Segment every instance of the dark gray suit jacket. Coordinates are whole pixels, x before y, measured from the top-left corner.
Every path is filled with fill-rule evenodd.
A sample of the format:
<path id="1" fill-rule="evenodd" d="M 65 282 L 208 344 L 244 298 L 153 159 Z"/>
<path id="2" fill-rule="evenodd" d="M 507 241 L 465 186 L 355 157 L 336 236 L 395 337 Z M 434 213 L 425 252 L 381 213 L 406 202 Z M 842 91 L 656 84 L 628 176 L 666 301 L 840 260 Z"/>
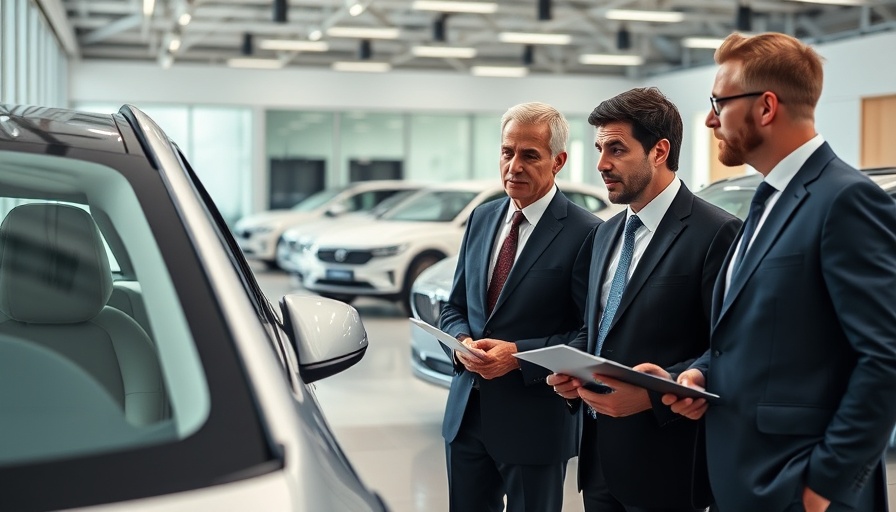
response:
<path id="1" fill-rule="evenodd" d="M 827 143 L 814 152 L 782 193 L 760 229 L 726 295 L 724 275 L 717 281 L 713 300 L 711 349 L 694 365 L 705 373 L 709 391 L 721 395 L 721 404 L 711 406 L 706 414 L 708 458 L 712 487 L 721 511 L 781 511 L 798 498 L 806 484 L 826 497 L 859 510 L 886 510 L 882 455 L 896 416 L 896 203 L 873 182 L 837 158 Z"/>
<path id="2" fill-rule="evenodd" d="M 440 328 L 453 336 L 464 333 L 476 339 L 492 338 L 515 342 L 519 352 L 569 342 L 581 326 L 581 309 L 584 303 L 589 258 L 577 261 L 583 241 L 594 226 L 602 221 L 570 201 L 558 190 L 545 213 L 535 227 L 510 273 L 492 314 L 485 315 L 489 260 L 500 223 L 508 207 L 509 199 L 489 202 L 477 208 L 469 218 L 459 257 L 449 301 L 442 310 Z M 566 403 L 543 381 L 550 372 L 538 366 L 521 361 L 521 368 L 496 379 L 487 380 L 458 367 L 450 388 L 442 430 L 444 438 L 450 443 L 457 435 L 475 378 L 479 381 L 483 436 L 488 451 L 498 461 L 511 464 L 547 464 L 566 461 L 576 453 L 576 419 L 567 412 Z"/>
<path id="3" fill-rule="evenodd" d="M 629 366 L 651 361 L 674 373 L 680 373 L 709 347 L 711 290 L 724 258 L 741 224 L 739 219 L 695 196 L 682 184 L 633 273 L 628 283 L 603 345 L 602 356 Z M 675 414 L 661 402 L 659 394 L 651 393 L 652 409 L 622 419 L 599 415 L 597 421 L 597 444 L 601 466 L 609 488 L 616 498 L 628 505 L 663 508 L 704 507 L 710 503 L 701 422 L 689 421 Z M 594 354 L 601 315 L 600 296 L 608 265 L 624 231 L 627 213 L 622 212 L 597 228 L 586 247 L 593 251 L 584 329 L 571 345 Z M 580 468 L 589 466 L 593 453 L 580 453 Z"/>

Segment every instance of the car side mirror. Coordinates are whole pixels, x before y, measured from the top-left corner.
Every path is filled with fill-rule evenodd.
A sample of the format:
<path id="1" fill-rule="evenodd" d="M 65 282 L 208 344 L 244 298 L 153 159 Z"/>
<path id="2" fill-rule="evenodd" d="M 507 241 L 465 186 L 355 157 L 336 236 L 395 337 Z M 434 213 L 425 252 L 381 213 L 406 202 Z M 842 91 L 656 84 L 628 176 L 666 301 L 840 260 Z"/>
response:
<path id="1" fill-rule="evenodd" d="M 367 334 L 359 315 L 354 308 L 345 303 L 316 296 L 291 295 L 282 296 L 280 304 L 285 330 L 297 354 L 300 374 L 304 382 L 309 383 L 331 376 L 352 366 L 361 360 L 368 346 Z"/>
<path id="2" fill-rule="evenodd" d="M 337 217 L 344 214 L 348 212 L 348 207 L 344 204 L 338 203 L 331 206 L 325 211 L 325 215 L 329 217 Z"/>

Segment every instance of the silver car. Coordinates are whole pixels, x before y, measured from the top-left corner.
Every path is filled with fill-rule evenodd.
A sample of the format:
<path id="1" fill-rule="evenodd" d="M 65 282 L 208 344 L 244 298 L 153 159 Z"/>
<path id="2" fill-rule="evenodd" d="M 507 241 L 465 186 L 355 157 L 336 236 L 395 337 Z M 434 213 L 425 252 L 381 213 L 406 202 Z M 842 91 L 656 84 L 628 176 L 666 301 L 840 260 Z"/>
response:
<path id="1" fill-rule="evenodd" d="M 0 342 L 0 510 L 52 510 L 73 508 L 138 511 L 385 511 L 385 504 L 360 481 L 330 430 L 310 384 L 359 362 L 367 347 L 367 335 L 356 311 L 348 305 L 315 297 L 286 295 L 275 308 L 264 296 L 234 238 L 183 155 L 150 118 L 129 105 L 113 115 L 97 115 L 58 109 L 0 105 Z"/>

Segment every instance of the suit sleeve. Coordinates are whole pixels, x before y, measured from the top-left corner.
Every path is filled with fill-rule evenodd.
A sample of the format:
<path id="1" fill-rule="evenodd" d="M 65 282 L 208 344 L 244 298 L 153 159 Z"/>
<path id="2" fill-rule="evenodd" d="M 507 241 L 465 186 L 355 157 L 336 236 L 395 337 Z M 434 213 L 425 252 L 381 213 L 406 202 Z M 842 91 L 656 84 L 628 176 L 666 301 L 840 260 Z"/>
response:
<path id="1" fill-rule="evenodd" d="M 857 355 L 857 360 L 844 393 L 822 439 L 811 451 L 806 484 L 827 498 L 849 504 L 864 484 L 872 468 L 879 463 L 896 417 L 896 326 L 896 220 L 896 203 L 876 186 L 866 182 L 858 182 L 842 190 L 835 199 L 823 224 L 821 242 L 821 260 L 823 279 L 846 338 Z"/>
<path id="2" fill-rule="evenodd" d="M 596 225 L 590 231 L 579 248 L 572 269 L 570 287 L 571 295 L 576 308 L 575 317 L 580 326 L 583 322 L 586 298 L 588 290 L 588 282 L 591 263 L 591 243 L 594 230 L 603 222 L 595 217 L 589 220 L 596 221 Z M 568 332 L 555 334 L 547 337 L 520 340 L 516 341 L 517 350 L 521 352 L 555 345 L 568 344 L 576 340 L 580 333 L 581 329 L 575 329 Z M 520 360 L 520 367 L 524 380 L 527 384 L 542 383 L 550 371 L 540 366 Z"/>

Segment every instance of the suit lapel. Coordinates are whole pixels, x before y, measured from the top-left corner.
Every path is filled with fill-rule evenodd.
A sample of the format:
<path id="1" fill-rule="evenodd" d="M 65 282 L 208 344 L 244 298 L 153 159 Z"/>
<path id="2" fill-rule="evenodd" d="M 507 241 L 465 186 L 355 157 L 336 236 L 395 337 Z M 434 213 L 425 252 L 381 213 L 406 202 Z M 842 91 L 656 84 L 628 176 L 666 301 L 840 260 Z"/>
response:
<path id="1" fill-rule="evenodd" d="M 558 191 L 526 242 L 521 253 L 512 268 L 497 301 L 493 312 L 498 311 L 506 299 L 510 295 L 533 265 L 563 228 L 563 224 L 559 220 L 566 217 L 568 199 Z"/>
<path id="2" fill-rule="evenodd" d="M 591 265 L 589 273 L 588 290 L 586 301 L 586 309 L 588 333 L 588 341 L 587 348 L 588 352 L 593 354 L 596 349 L 596 343 L 602 311 L 600 297 L 608 266 L 610 262 L 614 248 L 623 234 L 627 213 L 623 211 L 599 226 L 594 238 Z"/>
<path id="3" fill-rule="evenodd" d="M 693 195 L 682 183 L 681 187 L 663 217 L 624 290 L 619 307 L 618 307 L 610 327 L 611 331 L 642 288 L 657 265 L 667 253 L 680 234 L 686 227 L 685 219 L 690 216 L 693 200 Z"/>
<path id="4" fill-rule="evenodd" d="M 818 178 L 822 171 L 835 156 L 829 145 L 825 143 L 811 155 L 787 186 L 770 212 L 741 263 L 741 268 L 732 275 L 730 288 L 724 295 L 719 314 L 714 316 L 716 323 L 721 320 L 767 253 L 804 200 L 809 196 L 807 186 Z M 720 283 L 724 289 L 724 278 Z M 723 269 L 728 270 L 726 265 Z"/>
<path id="5" fill-rule="evenodd" d="M 476 269 L 478 279 L 477 281 L 480 285 L 478 290 L 476 290 L 484 311 L 487 303 L 487 290 L 490 276 L 488 275 L 491 257 L 495 239 L 498 235 L 508 207 L 509 198 L 493 202 L 496 204 L 488 205 L 491 209 L 482 213 L 485 220 L 485 229 L 473 231 L 481 233 L 481 236 L 468 249 L 468 254 L 486 254 L 483 264 L 478 265 Z"/>

